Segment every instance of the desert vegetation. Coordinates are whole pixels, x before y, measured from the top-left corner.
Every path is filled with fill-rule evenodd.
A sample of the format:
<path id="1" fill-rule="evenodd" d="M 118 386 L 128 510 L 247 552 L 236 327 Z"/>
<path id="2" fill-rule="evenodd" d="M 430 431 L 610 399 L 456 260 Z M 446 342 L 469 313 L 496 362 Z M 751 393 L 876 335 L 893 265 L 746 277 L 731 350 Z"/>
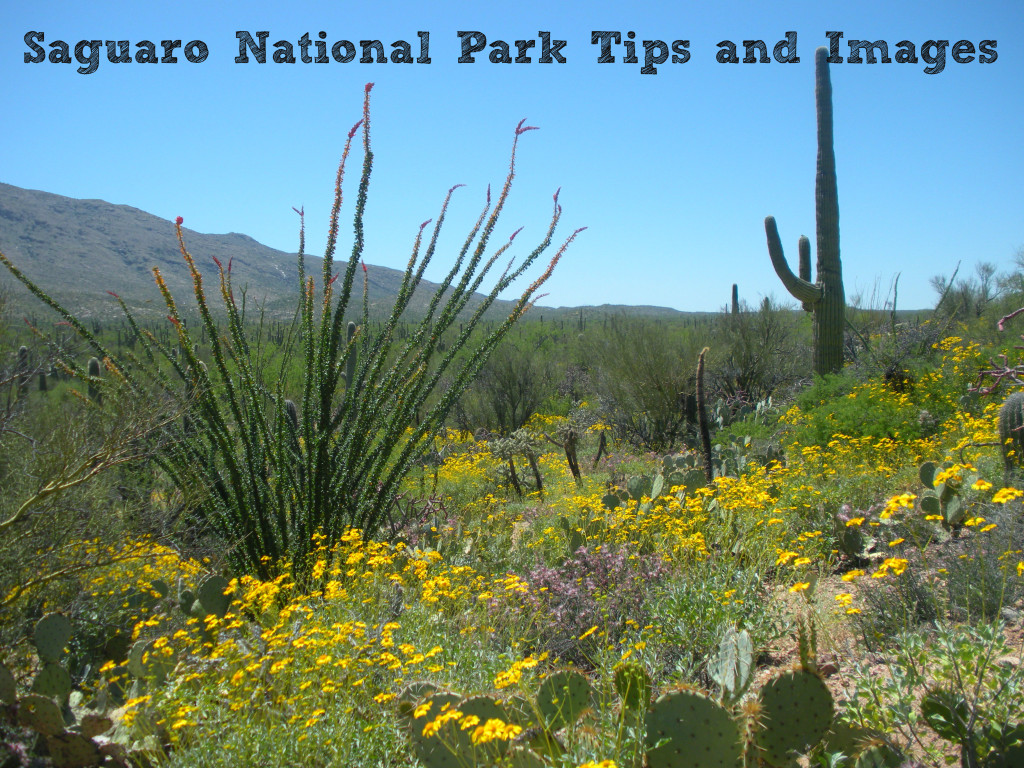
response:
<path id="1" fill-rule="evenodd" d="M 937 278 L 934 311 L 898 312 L 895 291 L 875 307 L 842 296 L 839 329 L 801 250 L 800 277 L 789 272 L 774 241 L 771 259 L 803 308 L 734 297 L 717 315 L 646 318 L 585 309 L 546 318 L 533 297 L 575 234 L 555 234 L 562 213 L 557 198 L 541 242 L 492 244 L 526 125 L 516 127 L 508 181 L 486 206 L 424 314 L 406 312 L 450 203 L 414 236 L 407 272 L 390 314 L 376 317 L 360 299 L 361 222 L 372 165 L 368 88 L 359 134 L 364 158 L 355 193 L 353 251 L 335 262 L 346 144 L 321 275 L 307 274 L 302 255 L 294 321 L 265 317 L 232 286 L 232 264 L 201 270 L 178 223 L 169 228 L 193 277 L 193 297 L 174 296 L 161 284 L 167 313 L 141 316 L 115 296 L 116 317 L 85 322 L 41 290 L 5 256 L 3 262 L 38 303 L 28 325 L 4 311 L 0 339 L 0 721 L 2 765 L 343 766 L 669 768 L 676 766 L 1015 766 L 1024 764 L 1024 498 L 1019 308 L 1024 306 L 1024 265 L 978 270 L 976 279 Z M 486 313 L 499 294 L 519 278 L 530 280 L 506 316 Z"/>

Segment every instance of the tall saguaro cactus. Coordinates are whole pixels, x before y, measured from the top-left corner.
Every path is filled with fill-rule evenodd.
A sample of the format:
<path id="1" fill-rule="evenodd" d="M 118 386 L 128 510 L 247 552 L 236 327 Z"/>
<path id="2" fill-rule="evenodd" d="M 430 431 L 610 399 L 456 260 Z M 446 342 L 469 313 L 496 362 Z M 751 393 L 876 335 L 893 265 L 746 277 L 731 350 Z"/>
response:
<path id="1" fill-rule="evenodd" d="M 815 190 L 817 257 L 816 283 L 810 282 L 809 240 L 802 236 L 799 243 L 800 276 L 794 275 L 786 261 L 774 217 L 766 216 L 765 225 L 769 254 L 775 271 L 790 294 L 813 313 L 813 367 L 818 375 L 840 372 L 843 362 L 843 335 L 845 320 L 845 300 L 839 246 L 839 214 L 833 138 L 833 121 L 831 87 L 827 61 L 828 49 L 820 46 L 815 53 L 815 80 L 818 152 Z"/>

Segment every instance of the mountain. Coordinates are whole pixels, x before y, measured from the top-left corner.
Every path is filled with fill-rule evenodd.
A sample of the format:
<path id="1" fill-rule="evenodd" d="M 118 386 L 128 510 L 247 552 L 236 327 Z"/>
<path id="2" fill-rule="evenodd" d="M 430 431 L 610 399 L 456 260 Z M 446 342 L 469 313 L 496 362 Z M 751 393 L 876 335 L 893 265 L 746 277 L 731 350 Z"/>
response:
<path id="1" fill-rule="evenodd" d="M 173 296 L 187 305 L 192 297 L 192 284 L 176 239 L 172 222 L 126 205 L 117 205 L 98 200 L 84 200 L 0 183 L 0 251 L 48 293 L 82 316 L 116 315 L 118 311 L 106 291 L 116 291 L 132 308 L 144 313 L 165 314 L 164 303 L 154 282 L 152 268 L 158 266 Z M 233 260 L 235 298 L 244 287 L 249 301 L 264 302 L 269 315 L 287 319 L 293 315 L 297 293 L 297 255 L 270 248 L 241 233 L 205 234 L 184 229 L 187 245 L 204 277 L 213 308 L 220 305 L 209 289 L 217 290 L 214 256 L 225 266 Z M 404 274 L 397 270 L 368 264 L 370 306 L 374 316 L 389 313 Z M 585 309 L 603 314 L 626 314 L 648 317 L 672 317 L 686 314 L 668 308 L 605 306 Z M 414 316 L 423 310 L 438 286 L 423 280 L 408 310 Z M 541 314 L 550 319 L 565 319 L 577 314 L 580 308 L 536 306 L 530 317 Z M 306 271 L 319 278 L 322 260 L 307 256 Z M 496 302 L 489 312 L 504 316 L 510 311 L 511 302 Z M 15 281 L 5 269 L 0 269 L 0 285 L 11 286 Z M 11 299 L 20 302 L 27 295 L 20 286 L 9 293 Z M 358 274 L 353 292 L 361 292 L 362 275 Z M 337 263 L 338 271 L 344 271 L 344 261 Z"/>
<path id="2" fill-rule="evenodd" d="M 158 266 L 172 294 L 178 299 L 192 295 L 192 284 L 170 222 L 130 206 L 112 204 L 99 200 L 81 200 L 0 183 L 0 251 L 40 286 L 67 305 L 88 314 L 113 309 L 106 291 L 116 291 L 130 306 L 162 311 L 163 304 L 151 270 Z M 270 248 L 241 233 L 217 235 L 200 233 L 185 229 L 186 242 L 207 280 L 206 287 L 216 289 L 214 257 L 225 265 L 232 261 L 236 295 L 244 287 L 250 300 L 265 301 L 271 313 L 291 314 L 297 292 L 297 255 Z M 376 307 L 392 304 L 403 274 L 396 270 L 368 265 L 371 304 Z M 319 277 L 321 259 L 308 256 L 306 270 Z M 436 286 L 430 283 L 417 292 L 428 296 Z M 0 280 L 9 285 L 12 276 L 4 273 Z"/>

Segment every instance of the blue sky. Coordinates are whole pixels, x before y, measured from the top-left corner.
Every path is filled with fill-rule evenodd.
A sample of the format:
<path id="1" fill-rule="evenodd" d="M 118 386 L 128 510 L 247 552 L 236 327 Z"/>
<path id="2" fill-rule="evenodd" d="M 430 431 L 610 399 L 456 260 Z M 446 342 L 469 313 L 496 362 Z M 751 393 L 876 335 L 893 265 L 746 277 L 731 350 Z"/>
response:
<path id="1" fill-rule="evenodd" d="M 1024 5 L 1017 1 L 970 3 L 936 0 L 925 2 L 605 2 L 301 2 L 40 2 L 1 8 L 0 94 L 6 116 L 0 148 L 0 181 L 28 188 L 131 205 L 201 232 L 241 232 L 282 251 L 297 248 L 297 206 L 306 207 L 308 251 L 322 253 L 336 169 L 346 133 L 359 117 L 364 83 L 371 81 L 375 167 L 368 204 L 366 262 L 402 269 L 419 223 L 435 216 L 448 187 L 461 182 L 433 277 L 442 272 L 482 205 L 487 184 L 502 185 L 515 125 L 523 118 L 538 128 L 521 139 L 515 186 L 497 236 L 524 226 L 522 252 L 543 235 L 553 191 L 561 187 L 562 235 L 586 225 L 548 284 L 542 305 L 649 304 L 702 312 L 722 308 L 734 281 L 751 304 L 768 294 L 789 301 L 768 260 L 762 219 L 774 214 L 792 264 L 799 234 L 814 235 L 815 145 L 813 55 L 829 31 L 841 31 L 843 58 L 850 38 L 898 42 L 940 40 L 996 41 L 997 61 L 955 63 L 948 48 L 943 72 L 925 74 L 926 62 L 832 65 L 842 256 L 847 293 L 880 305 L 898 272 L 900 309 L 932 306 L 931 276 L 986 260 L 1007 268 L 1024 241 Z M 326 34 L 327 41 L 406 40 L 419 55 L 419 31 L 430 32 L 429 64 L 295 63 L 235 64 L 240 31 L 269 31 L 268 52 L 276 41 Z M 149 64 L 110 64 L 104 47 L 95 73 L 82 75 L 74 64 L 24 63 L 27 32 L 43 32 L 42 47 L 91 39 L 141 41 L 202 40 L 210 52 L 203 63 Z M 641 74 L 642 63 L 623 63 L 624 46 L 613 46 L 616 62 L 600 64 L 594 30 L 633 32 L 641 60 L 644 40 L 689 40 L 689 62 L 659 65 L 657 74 Z M 797 33 L 798 64 L 717 63 L 718 42 L 764 39 L 769 50 L 791 30 Z M 461 65 L 458 31 L 480 31 L 488 41 L 536 40 L 531 63 L 490 64 L 485 53 Z M 565 63 L 538 63 L 541 30 L 562 41 Z M 350 217 L 344 214 L 340 253 L 347 253 Z"/>

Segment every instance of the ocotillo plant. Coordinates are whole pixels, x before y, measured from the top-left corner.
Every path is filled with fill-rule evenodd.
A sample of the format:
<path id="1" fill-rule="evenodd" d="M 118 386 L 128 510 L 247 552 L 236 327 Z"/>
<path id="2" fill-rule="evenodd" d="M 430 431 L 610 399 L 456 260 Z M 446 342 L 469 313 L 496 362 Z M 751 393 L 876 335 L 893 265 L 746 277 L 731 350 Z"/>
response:
<path id="1" fill-rule="evenodd" d="M 821 375 L 840 371 L 843 364 L 843 337 L 845 318 L 845 299 L 839 250 L 839 214 L 833 138 L 833 118 L 827 47 L 819 47 L 815 53 L 815 72 L 818 152 L 815 193 L 817 254 L 816 283 L 810 283 L 810 246 L 806 237 L 801 237 L 799 244 L 799 276 L 793 274 L 786 261 L 774 217 L 767 216 L 765 223 L 769 254 L 775 271 L 790 294 L 802 303 L 805 309 L 813 313 L 813 364 L 815 373 Z"/>
<path id="2" fill-rule="evenodd" d="M 555 192 L 552 218 L 540 242 L 517 263 L 510 260 L 489 291 L 470 309 L 488 272 L 511 247 L 516 233 L 497 249 L 487 248 L 512 185 L 518 139 L 533 127 L 517 125 L 506 182 L 492 205 L 491 194 L 419 321 L 403 317 L 433 255 L 455 186 L 450 189 L 431 232 L 424 236 L 430 221 L 421 224 L 390 316 L 375 334 L 370 332 L 367 269 L 362 263 L 364 215 L 373 160 L 370 142 L 370 83 L 364 92 L 363 117 L 349 132 L 338 171 L 318 301 L 313 276 L 305 274 L 304 223 L 301 210 L 298 268 L 301 378 L 297 392 L 286 392 L 287 359 L 276 376 L 259 364 L 265 351 L 245 333 L 244 302 L 235 303 L 230 265 L 217 264 L 227 330 L 215 322 L 199 268 L 186 248 L 181 217 L 176 220 L 180 250 L 191 275 L 200 318 L 210 349 L 208 370 L 197 357 L 194 339 L 158 269 L 153 269 L 181 354 L 172 356 L 170 339 L 161 343 L 154 334 L 143 332 L 123 300 L 115 296 L 142 346 L 142 354 L 123 364 L 79 321 L 62 308 L 0 254 L 0 261 L 38 296 L 61 313 L 127 387 L 138 381 L 137 371 L 145 371 L 167 393 L 183 400 L 185 381 L 191 395 L 190 432 L 178 427 L 165 441 L 167 448 L 158 460 L 199 516 L 231 546 L 228 556 L 234 569 L 264 579 L 276 577 L 286 566 L 303 586 L 311 584 L 313 550 L 322 543 L 331 546 L 353 527 L 369 538 L 387 528 L 403 480 L 429 447 L 451 409 L 516 320 L 531 306 L 533 298 L 579 230 L 568 237 L 539 277 L 514 300 L 510 313 L 472 346 L 468 341 L 487 310 L 548 248 L 562 211 Z M 361 127 L 364 156 L 354 211 L 354 241 L 348 261 L 336 275 L 335 254 L 345 166 L 353 139 Z M 359 315 L 352 288 L 360 267 L 363 272 L 361 320 L 349 338 L 346 314 Z M 411 330 L 407 342 L 397 339 L 400 321 Z M 442 352 L 440 344 L 445 331 L 450 341 Z"/>

